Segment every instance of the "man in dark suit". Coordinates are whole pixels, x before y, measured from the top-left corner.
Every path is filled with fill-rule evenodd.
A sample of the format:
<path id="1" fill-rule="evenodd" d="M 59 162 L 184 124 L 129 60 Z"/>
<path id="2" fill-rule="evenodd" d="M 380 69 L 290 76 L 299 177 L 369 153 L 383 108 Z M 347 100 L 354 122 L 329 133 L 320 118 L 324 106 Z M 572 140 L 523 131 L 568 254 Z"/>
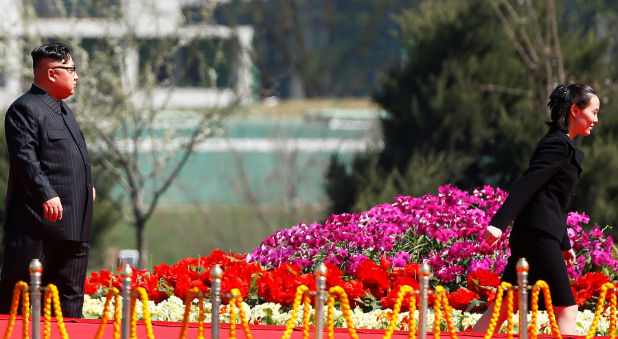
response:
<path id="1" fill-rule="evenodd" d="M 71 110 L 63 100 L 73 94 L 78 78 L 74 62 L 67 46 L 56 42 L 38 47 L 32 51 L 34 82 L 29 91 L 12 103 L 5 116 L 5 129 L 10 161 L 4 228 L 4 261 L 0 278 L 0 313 L 9 313 L 14 284 L 21 280 L 29 282 L 29 262 L 37 257 L 43 265 L 42 285 L 52 283 L 58 287 L 62 310 L 64 317 L 79 318 L 82 312 L 92 218 L 93 204 L 95 197 L 89 157 L 84 138 Z"/>

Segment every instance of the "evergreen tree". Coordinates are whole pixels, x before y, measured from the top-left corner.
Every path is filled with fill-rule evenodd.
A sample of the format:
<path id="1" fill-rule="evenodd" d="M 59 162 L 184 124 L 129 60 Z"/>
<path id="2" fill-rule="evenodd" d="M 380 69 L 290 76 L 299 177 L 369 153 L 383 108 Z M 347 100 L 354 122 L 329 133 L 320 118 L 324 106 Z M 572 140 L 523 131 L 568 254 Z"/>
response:
<path id="1" fill-rule="evenodd" d="M 378 71 L 390 61 L 400 60 L 397 42 L 392 33 L 397 28 L 392 18 L 392 14 L 415 5 L 406 0 L 364 0 L 348 1 L 292 0 L 249 1 L 235 0 L 217 8 L 217 19 L 226 25 L 249 24 L 255 29 L 255 64 L 259 72 L 259 80 L 265 96 L 273 95 L 285 97 L 322 97 L 367 96 L 371 88 L 378 84 Z"/>
<path id="2" fill-rule="evenodd" d="M 406 47 L 407 59 L 406 64 L 385 70 L 379 91 L 373 97 L 388 113 L 382 122 L 385 149 L 356 158 L 352 169 L 347 169 L 333 159 L 327 178 L 327 188 L 334 212 L 357 210 L 374 204 L 392 200 L 396 194 L 423 194 L 436 189 L 439 184 L 451 183 L 467 190 L 487 183 L 507 190 L 526 168 L 533 149 L 546 130 L 544 123 L 548 118 L 545 102 L 540 103 L 537 83 L 548 82 L 549 78 L 539 79 L 539 73 L 527 71 L 528 66 L 505 34 L 505 27 L 488 2 L 480 0 L 462 1 L 423 1 L 417 11 L 405 11 L 398 17 L 402 44 Z M 596 173 L 615 177 L 617 167 L 615 113 L 603 116 L 594 137 L 576 141 L 587 154 L 580 187 L 572 208 L 585 211 L 593 216 L 593 220 L 603 224 L 615 222 L 616 187 L 615 181 L 600 178 Z M 615 66 L 607 64 L 608 56 L 615 50 L 605 37 L 612 36 L 593 28 L 581 29 L 565 23 L 560 27 L 562 48 L 567 80 L 587 82 L 600 89 L 603 109 L 615 111 L 616 87 Z M 566 5 L 558 13 L 566 13 L 574 7 Z M 547 13 L 547 7 L 541 6 L 538 13 Z M 611 24 L 602 27 L 611 32 Z M 432 188 L 425 184 L 437 182 Z M 337 190 L 345 186 L 344 193 Z"/>

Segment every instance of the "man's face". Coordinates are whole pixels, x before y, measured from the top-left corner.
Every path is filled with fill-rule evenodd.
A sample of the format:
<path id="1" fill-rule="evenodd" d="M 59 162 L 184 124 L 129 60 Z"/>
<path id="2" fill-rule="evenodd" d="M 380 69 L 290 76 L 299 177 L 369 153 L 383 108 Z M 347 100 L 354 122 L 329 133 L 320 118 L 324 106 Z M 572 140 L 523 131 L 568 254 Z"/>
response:
<path id="1" fill-rule="evenodd" d="M 63 64 L 62 61 L 51 59 L 45 59 L 40 65 L 40 67 L 47 67 L 47 75 L 52 83 L 50 94 L 59 100 L 64 99 L 72 95 L 76 86 L 79 77 L 75 68 L 75 65 L 70 54 Z"/>

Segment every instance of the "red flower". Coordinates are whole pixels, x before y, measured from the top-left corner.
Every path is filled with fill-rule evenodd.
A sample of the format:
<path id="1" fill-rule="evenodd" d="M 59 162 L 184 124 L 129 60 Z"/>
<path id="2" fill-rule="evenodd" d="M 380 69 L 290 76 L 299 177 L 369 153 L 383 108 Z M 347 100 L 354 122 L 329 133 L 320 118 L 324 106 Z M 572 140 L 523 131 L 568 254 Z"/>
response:
<path id="1" fill-rule="evenodd" d="M 588 301 L 592 301 L 593 298 L 598 298 L 602 289 L 602 286 L 609 281 L 608 277 L 602 273 L 594 272 L 589 272 L 578 278 L 576 282 L 572 284 L 572 287 L 575 291 L 574 296 L 576 297 L 576 301 L 579 306 L 584 305 Z"/>
<path id="2" fill-rule="evenodd" d="M 327 269 L 326 280 L 326 284 L 327 288 L 329 288 L 333 286 L 342 286 L 344 283 L 343 277 L 342 279 L 343 274 L 339 267 L 336 265 L 331 263 L 325 262 L 327 263 L 324 263 Z"/>
<path id="3" fill-rule="evenodd" d="M 494 272 L 482 269 L 476 271 L 471 273 L 467 277 L 467 286 L 472 292 L 476 293 L 481 297 L 485 297 L 489 299 L 495 298 L 495 294 L 500 283 L 500 277 L 496 274 Z"/>
<path id="4" fill-rule="evenodd" d="M 100 273 L 92 272 L 85 280 L 85 293 L 90 295 L 99 292 L 100 289 L 104 288 L 117 287 L 121 287 L 121 278 L 115 275 L 111 272 L 107 270 L 102 270 L 98 272 Z"/>
<path id="5" fill-rule="evenodd" d="M 190 281 L 186 280 L 180 280 L 176 285 L 173 290 L 174 295 L 184 301 L 185 301 L 186 298 L 191 287 L 190 285 Z"/>
<path id="6" fill-rule="evenodd" d="M 400 287 L 398 287 L 390 290 L 385 297 L 381 298 L 380 301 L 381 306 L 386 309 L 394 309 L 397 300 Z M 410 302 L 416 303 L 414 296 L 409 293 L 405 295 L 401 305 L 400 311 L 405 312 L 409 311 L 409 306 Z"/>
<path id="7" fill-rule="evenodd" d="M 343 283 L 341 286 L 345 291 L 349 301 L 351 307 L 355 307 L 360 302 L 356 299 L 362 299 L 367 291 L 363 287 L 362 283 L 356 280 L 351 280 Z"/>
<path id="8" fill-rule="evenodd" d="M 389 268 L 390 270 L 391 263 L 387 258 L 386 256 L 382 256 L 380 259 L 380 266 L 383 270 L 388 272 Z"/>
<path id="9" fill-rule="evenodd" d="M 364 289 L 368 289 L 373 296 L 377 299 L 382 298 L 391 287 L 387 272 L 383 270 L 371 260 L 365 259 L 367 260 L 362 261 L 356 272 L 358 280 L 362 283 Z"/>
<path id="10" fill-rule="evenodd" d="M 300 277 L 301 268 L 297 265 L 285 263 L 280 266 L 280 267 L 264 273 L 256 281 L 258 292 L 258 296 L 268 302 L 279 303 L 284 306 L 288 306 L 292 305 L 296 293 L 296 289 L 299 283 L 303 281 L 307 281 L 307 277 Z M 311 289 L 312 289 L 312 286 L 307 286 Z"/>
<path id="11" fill-rule="evenodd" d="M 339 286 L 343 288 L 347 295 L 351 306 L 352 307 L 356 306 L 359 302 L 355 299 L 361 299 L 367 291 L 363 287 L 362 283 L 356 280 L 345 281 L 343 278 L 343 274 L 341 270 L 337 265 L 328 262 L 323 264 L 325 264 L 327 268 L 326 283 L 326 288 L 327 290 L 334 286 Z"/>
<path id="12" fill-rule="evenodd" d="M 448 297 L 449 304 L 455 309 L 463 311 L 466 311 L 473 300 L 479 300 L 480 298 L 478 294 L 466 288 L 459 288 L 457 291 L 449 294 Z M 480 307 L 476 307 L 471 309 L 470 311 L 475 311 Z"/>

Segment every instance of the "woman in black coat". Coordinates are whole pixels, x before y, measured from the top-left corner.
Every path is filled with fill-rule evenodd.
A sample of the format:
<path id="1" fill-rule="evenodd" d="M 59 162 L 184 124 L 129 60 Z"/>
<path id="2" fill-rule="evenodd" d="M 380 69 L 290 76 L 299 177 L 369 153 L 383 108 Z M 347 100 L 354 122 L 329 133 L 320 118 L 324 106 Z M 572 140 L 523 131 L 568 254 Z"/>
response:
<path id="1" fill-rule="evenodd" d="M 550 129 L 540 141 L 532 156 L 529 167 L 524 174 L 513 186 L 507 199 L 492 219 L 481 237 L 490 245 L 494 245 L 500 238 L 508 226 L 514 221 L 509 241 L 511 253 L 501 280 L 517 285 L 516 264 L 521 257 L 525 257 L 530 266 L 528 281 L 532 284 L 541 279 L 548 283 L 559 329 L 562 334 L 576 335 L 577 305 L 571 290 L 566 266 L 575 263 L 575 254 L 571 247 L 566 227 L 567 212 L 576 188 L 581 170 L 583 154 L 573 143 L 573 139 L 579 135 L 589 136 L 594 126 L 598 121 L 599 99 L 594 89 L 584 84 L 559 85 L 551 94 L 549 104 L 551 115 Z M 493 303 L 482 316 L 473 328 L 473 332 L 483 332 L 487 330 L 493 309 Z M 506 318 L 506 307 L 502 307 L 497 325 L 499 328 Z"/>

